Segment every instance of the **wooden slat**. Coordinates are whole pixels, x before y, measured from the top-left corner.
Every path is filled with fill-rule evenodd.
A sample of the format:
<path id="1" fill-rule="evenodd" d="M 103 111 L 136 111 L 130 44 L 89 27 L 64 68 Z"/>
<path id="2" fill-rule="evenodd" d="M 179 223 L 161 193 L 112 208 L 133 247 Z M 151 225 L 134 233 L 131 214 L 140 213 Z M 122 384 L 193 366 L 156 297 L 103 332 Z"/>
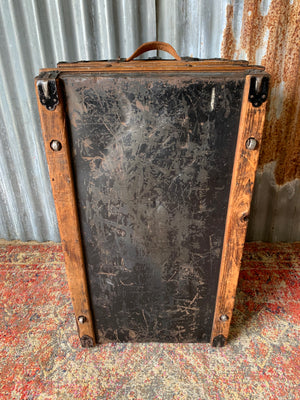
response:
<path id="1" fill-rule="evenodd" d="M 75 73 L 85 73 L 94 72 L 115 73 L 113 72 L 122 73 L 132 73 L 155 72 L 164 72 L 168 73 L 173 72 L 184 72 L 188 73 L 193 72 L 199 72 L 220 73 L 226 72 L 229 73 L 235 73 L 242 72 L 247 73 L 250 69 L 239 66 L 236 67 L 226 66 L 218 68 L 219 67 L 203 66 L 176 66 L 172 67 L 164 66 L 155 67 L 149 66 L 144 66 L 140 67 L 136 66 L 128 68 L 120 68 L 116 66 L 108 66 L 95 67 L 91 66 L 83 67 L 77 67 L 69 68 L 60 66 L 58 70 L 62 72 Z M 39 73 L 51 71 L 54 69 L 49 69 L 41 69 Z M 259 71 L 259 69 L 256 70 Z M 263 71 L 263 69 L 260 70 Z"/>
<path id="2" fill-rule="evenodd" d="M 246 232 L 251 200 L 259 154 L 259 150 L 261 142 L 265 116 L 266 102 L 256 109 L 248 99 L 251 75 L 247 75 L 245 84 L 241 114 L 233 171 L 227 215 L 219 279 L 214 318 L 211 337 L 211 344 L 215 346 L 223 346 L 227 340 L 234 304 Z M 245 145 L 248 137 L 254 137 L 258 142 L 258 147 L 254 150 L 248 150 Z M 222 315 L 227 317 L 227 320 L 221 320 Z"/>
<path id="3" fill-rule="evenodd" d="M 169 60 L 139 60 L 127 62 L 105 61 L 95 61 L 71 63 L 58 63 L 57 68 L 59 71 L 66 72 L 115 72 L 121 73 L 135 72 L 168 72 L 172 71 L 181 72 L 209 72 L 213 73 L 228 72 L 246 72 L 251 69 L 254 69 L 258 71 L 263 71 L 265 67 L 248 65 L 248 62 L 244 61 L 217 60 L 211 60 L 189 61 L 185 60 L 181 61 Z M 40 69 L 40 73 L 51 71 L 54 69 L 46 69 Z"/>
<path id="4" fill-rule="evenodd" d="M 84 260 L 81 241 L 79 222 L 76 205 L 74 186 L 72 176 L 72 171 L 68 141 L 66 122 L 66 118 L 62 94 L 59 83 L 59 79 L 56 79 L 56 84 L 58 89 L 59 103 L 54 111 L 49 111 L 40 102 L 37 86 L 38 76 L 36 79 L 36 92 L 39 111 L 50 177 L 57 215 L 60 233 L 64 252 L 67 277 L 80 338 L 81 342 L 84 347 L 89 347 L 95 344 L 95 339 L 92 316 L 90 308 L 86 276 Z M 61 151 L 53 151 L 50 146 L 51 140 L 58 140 L 62 145 Z M 82 324 L 78 323 L 78 316 L 86 317 L 86 321 Z"/>
<path id="5" fill-rule="evenodd" d="M 111 73 L 115 72 L 120 73 L 132 73 L 155 72 L 164 72 L 168 73 L 173 72 L 184 72 L 188 73 L 193 72 L 208 72 L 212 74 L 217 73 L 225 73 L 223 72 L 232 73 L 244 72 L 248 73 L 249 69 L 239 66 L 235 67 L 229 66 L 220 67 L 202 66 L 196 66 L 188 65 L 168 67 L 169 66 L 147 66 L 147 65 L 139 67 L 139 66 L 126 67 L 120 68 L 114 65 L 106 65 L 108 66 L 95 67 L 91 66 L 85 67 L 68 68 L 60 67 L 58 71 L 74 73 L 97 72 Z M 41 70 L 41 72 L 50 70 L 46 69 L 45 70 Z"/>
<path id="6" fill-rule="evenodd" d="M 64 67 L 69 68 L 86 67 L 88 66 L 102 68 L 103 65 L 108 64 L 115 65 L 119 68 L 127 68 L 136 67 L 140 68 L 144 66 L 148 66 L 157 67 L 161 66 L 171 68 L 181 66 L 185 67 L 189 65 L 196 66 L 226 67 L 227 66 L 243 66 L 249 68 L 253 68 L 253 66 L 249 66 L 248 61 L 240 60 L 234 61 L 236 60 L 213 59 L 203 60 L 183 60 L 179 61 L 173 60 L 153 60 L 133 60 L 129 62 L 123 61 L 114 60 L 100 61 L 82 61 L 73 63 L 69 63 L 63 62 L 56 64 L 59 69 Z"/>

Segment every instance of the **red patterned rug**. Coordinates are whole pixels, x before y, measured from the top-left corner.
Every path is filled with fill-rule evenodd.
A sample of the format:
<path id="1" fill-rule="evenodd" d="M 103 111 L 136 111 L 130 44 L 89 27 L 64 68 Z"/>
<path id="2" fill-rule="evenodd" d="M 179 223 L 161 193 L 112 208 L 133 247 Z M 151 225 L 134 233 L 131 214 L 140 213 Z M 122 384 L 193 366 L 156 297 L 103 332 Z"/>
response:
<path id="1" fill-rule="evenodd" d="M 245 247 L 236 303 L 229 342 L 225 348 L 213 348 L 208 344 L 110 344 L 91 349 L 82 349 L 79 345 L 66 280 L 62 253 L 60 245 L 0 241 L 1 307 L 0 331 L 1 335 L 1 378 L 0 399 L 117 399 L 146 399 L 177 400 L 181 399 L 222 400 L 246 399 L 251 400 L 300 399 L 299 376 L 300 353 L 299 348 L 299 300 L 300 244 L 274 244 L 248 243 Z"/>

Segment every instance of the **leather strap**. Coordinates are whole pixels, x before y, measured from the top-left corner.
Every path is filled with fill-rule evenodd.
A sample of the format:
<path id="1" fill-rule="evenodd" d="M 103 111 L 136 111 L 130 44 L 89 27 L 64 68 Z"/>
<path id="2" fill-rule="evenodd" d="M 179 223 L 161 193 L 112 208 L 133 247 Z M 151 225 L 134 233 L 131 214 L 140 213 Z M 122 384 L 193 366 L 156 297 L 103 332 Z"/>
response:
<path id="1" fill-rule="evenodd" d="M 155 50 L 161 50 L 166 52 L 173 56 L 177 61 L 181 61 L 181 58 L 170 44 L 163 42 L 157 41 L 153 41 L 151 42 L 147 42 L 138 47 L 132 55 L 126 59 L 126 62 L 130 61 L 144 53 L 148 51 Z"/>

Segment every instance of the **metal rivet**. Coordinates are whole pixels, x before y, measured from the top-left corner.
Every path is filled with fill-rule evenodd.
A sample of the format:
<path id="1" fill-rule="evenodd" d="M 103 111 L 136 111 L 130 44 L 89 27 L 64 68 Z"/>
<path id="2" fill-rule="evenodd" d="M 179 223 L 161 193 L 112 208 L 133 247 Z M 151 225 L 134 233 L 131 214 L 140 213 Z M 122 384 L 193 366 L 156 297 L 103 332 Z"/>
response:
<path id="1" fill-rule="evenodd" d="M 229 320 L 229 317 L 226 315 L 224 314 L 220 316 L 220 320 L 223 322 L 225 322 Z"/>
<path id="2" fill-rule="evenodd" d="M 258 142 L 255 138 L 251 137 L 247 139 L 246 144 L 246 148 L 249 150 L 255 150 L 256 146 L 257 148 Z"/>
<path id="3" fill-rule="evenodd" d="M 79 316 L 78 318 L 78 322 L 81 324 L 85 323 L 86 321 L 86 317 L 84 316 Z"/>
<path id="4" fill-rule="evenodd" d="M 61 143 L 57 140 L 52 140 L 50 144 L 51 149 L 54 151 L 60 151 L 62 147 Z"/>

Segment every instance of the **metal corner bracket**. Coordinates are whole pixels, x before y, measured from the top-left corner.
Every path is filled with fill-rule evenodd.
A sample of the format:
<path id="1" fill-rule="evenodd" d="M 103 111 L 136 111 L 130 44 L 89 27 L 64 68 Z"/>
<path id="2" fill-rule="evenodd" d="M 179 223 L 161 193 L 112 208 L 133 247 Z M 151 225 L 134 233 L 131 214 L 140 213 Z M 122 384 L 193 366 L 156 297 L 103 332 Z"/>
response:
<path id="1" fill-rule="evenodd" d="M 213 339 L 212 346 L 215 347 L 224 347 L 226 342 L 226 340 L 224 336 L 224 335 L 221 334 L 217 336 Z"/>
<path id="2" fill-rule="evenodd" d="M 89 348 L 94 347 L 93 339 L 90 336 L 86 335 L 82 335 L 84 336 L 80 337 L 81 346 L 84 348 Z"/>
<path id="3" fill-rule="evenodd" d="M 38 76 L 37 85 L 39 97 L 41 104 L 45 106 L 49 111 L 53 111 L 59 103 L 59 101 L 57 89 L 56 80 L 59 74 L 59 71 L 49 71 L 51 72 L 46 72 Z"/>
<path id="4" fill-rule="evenodd" d="M 249 96 L 249 100 L 252 104 L 255 107 L 259 107 L 267 100 L 268 94 L 269 82 L 269 78 L 265 76 L 263 77 L 256 76 L 252 76 L 250 82 Z"/>

